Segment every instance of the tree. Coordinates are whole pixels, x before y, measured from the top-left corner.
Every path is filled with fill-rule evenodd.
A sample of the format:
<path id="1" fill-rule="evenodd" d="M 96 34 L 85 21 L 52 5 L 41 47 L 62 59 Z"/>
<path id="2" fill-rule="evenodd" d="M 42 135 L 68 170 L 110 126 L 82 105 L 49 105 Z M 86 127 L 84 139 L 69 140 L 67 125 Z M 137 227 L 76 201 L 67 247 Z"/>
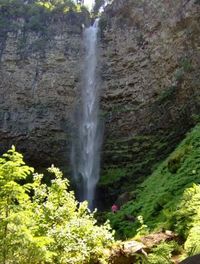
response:
<path id="1" fill-rule="evenodd" d="M 32 264 L 54 263 L 61 264 L 74 263 L 79 264 L 100 262 L 98 263 L 106 263 L 106 256 L 104 253 L 105 248 L 110 247 L 114 241 L 112 232 L 108 223 L 98 227 L 93 214 L 88 210 L 86 202 L 78 203 L 75 199 L 73 192 L 68 191 L 69 183 L 67 179 L 63 179 L 63 176 L 60 170 L 52 166 L 49 170 L 55 177 L 50 186 L 42 183 L 43 174 L 33 174 L 34 169 L 29 167 L 24 163 L 22 155 L 16 152 L 14 147 L 9 151 L 0 158 L 0 258 L 0 263 L 5 264 L 23 264 L 27 263 Z M 20 184 L 20 181 L 25 180 L 29 174 L 33 175 L 33 183 Z"/>
<path id="2" fill-rule="evenodd" d="M 6 264 L 7 263 L 12 264 L 17 263 L 21 264 L 30 263 L 45 263 L 40 261 L 44 259 L 44 261 L 48 259 L 49 252 L 43 251 L 45 243 L 49 243 L 48 238 L 38 236 L 36 230 L 35 214 L 33 208 L 33 204 L 29 195 L 29 194 L 33 187 L 32 184 L 20 184 L 19 182 L 26 179 L 27 175 L 33 172 L 33 168 L 26 166 L 23 160 L 22 155 L 16 152 L 14 147 L 0 158 L 0 231 L 0 263 Z"/>

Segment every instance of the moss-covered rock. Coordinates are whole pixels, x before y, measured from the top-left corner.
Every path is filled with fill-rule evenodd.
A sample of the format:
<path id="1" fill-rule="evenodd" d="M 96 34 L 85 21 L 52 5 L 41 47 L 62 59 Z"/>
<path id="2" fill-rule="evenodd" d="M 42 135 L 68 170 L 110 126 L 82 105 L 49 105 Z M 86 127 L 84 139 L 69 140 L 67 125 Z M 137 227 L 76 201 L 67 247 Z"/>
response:
<path id="1" fill-rule="evenodd" d="M 165 133 L 161 133 L 156 135 L 151 134 L 143 135 L 136 135 L 131 138 L 122 140 L 111 140 L 106 143 L 104 147 L 104 167 L 101 174 L 102 174 L 98 186 L 99 193 L 101 193 L 101 199 L 104 204 L 104 208 L 111 205 L 112 202 L 116 201 L 119 195 L 125 192 L 132 192 L 136 188 L 137 184 L 142 182 L 158 165 L 173 149 L 177 142 L 179 142 L 179 136 L 177 136 L 175 129 L 172 133 L 171 131 Z M 174 160 L 169 163 L 169 167 L 171 166 L 172 171 L 177 164 L 173 164 Z"/>

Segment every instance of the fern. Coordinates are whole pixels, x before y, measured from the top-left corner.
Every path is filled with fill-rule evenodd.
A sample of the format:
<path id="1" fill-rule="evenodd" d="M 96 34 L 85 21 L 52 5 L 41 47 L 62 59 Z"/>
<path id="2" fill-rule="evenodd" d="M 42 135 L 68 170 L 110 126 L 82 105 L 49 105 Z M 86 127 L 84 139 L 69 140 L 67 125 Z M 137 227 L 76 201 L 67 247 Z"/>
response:
<path id="1" fill-rule="evenodd" d="M 165 243 L 164 242 L 155 247 L 152 251 L 153 252 L 148 255 L 148 263 L 151 264 L 170 264 L 172 263 L 171 259 L 172 255 L 172 253 L 177 246 L 176 242 L 172 241 L 173 242 Z"/>
<path id="2" fill-rule="evenodd" d="M 113 227 L 121 237 L 133 237 L 137 232 L 137 230 L 140 226 L 138 221 L 131 222 L 126 220 L 126 215 L 130 215 L 136 218 L 139 214 L 143 216 L 145 224 L 149 227 L 150 231 L 157 229 L 168 229 L 177 230 L 179 234 L 183 235 L 186 238 L 194 224 L 190 224 L 192 220 L 194 211 L 198 204 L 198 198 L 195 199 L 195 203 L 188 205 L 187 210 L 187 219 L 185 219 L 184 204 L 184 199 L 186 200 L 191 199 L 190 196 L 185 197 L 184 191 L 192 186 L 193 183 L 200 184 L 200 125 L 197 125 L 187 136 L 186 138 L 166 160 L 161 164 L 158 167 L 151 176 L 146 179 L 136 190 L 137 196 L 135 200 L 131 201 L 122 207 L 118 214 L 109 214 L 109 218 Z M 179 209 L 179 216 L 174 214 Z M 185 229 L 180 226 L 182 221 Z"/>

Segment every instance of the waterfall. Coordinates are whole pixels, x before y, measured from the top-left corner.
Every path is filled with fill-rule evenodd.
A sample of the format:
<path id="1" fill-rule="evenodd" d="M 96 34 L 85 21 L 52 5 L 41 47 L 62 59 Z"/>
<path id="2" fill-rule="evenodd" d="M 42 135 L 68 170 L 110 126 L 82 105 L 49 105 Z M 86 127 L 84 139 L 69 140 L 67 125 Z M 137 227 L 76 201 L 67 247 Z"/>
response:
<path id="1" fill-rule="evenodd" d="M 99 120 L 99 83 L 97 73 L 97 44 L 98 24 L 98 20 L 96 20 L 93 25 L 84 30 L 83 37 L 85 52 L 85 56 L 83 68 L 81 89 L 80 96 L 80 101 L 76 113 L 76 119 L 77 127 L 72 146 L 72 156 L 73 174 L 79 190 L 79 195 L 81 200 L 88 200 L 89 206 L 92 209 L 94 205 L 94 198 L 96 185 L 99 179 L 100 154 L 101 140 L 101 132 Z"/>

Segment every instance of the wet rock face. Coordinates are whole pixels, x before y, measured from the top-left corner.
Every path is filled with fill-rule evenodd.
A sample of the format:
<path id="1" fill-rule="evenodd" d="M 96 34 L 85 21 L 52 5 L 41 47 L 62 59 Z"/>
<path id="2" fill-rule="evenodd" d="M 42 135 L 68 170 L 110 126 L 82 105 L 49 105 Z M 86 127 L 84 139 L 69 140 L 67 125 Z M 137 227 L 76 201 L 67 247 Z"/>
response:
<path id="1" fill-rule="evenodd" d="M 200 102 L 199 98 L 200 84 L 199 74 L 200 70 L 199 62 L 200 58 L 199 46 L 200 40 L 199 36 L 200 8 L 198 1 L 189 0 L 169 1 L 161 0 L 147 1 L 127 1 L 115 0 L 112 5 L 108 6 L 100 24 L 102 28 L 102 48 L 101 52 L 103 88 L 102 99 L 102 109 L 106 122 L 104 150 L 104 168 L 121 165 L 126 166 L 132 166 L 133 170 L 126 179 L 135 179 L 150 172 L 152 165 L 160 160 L 173 149 L 174 145 L 179 142 L 182 136 L 195 122 L 195 118 L 200 112 Z M 135 172 L 135 168 L 140 165 L 141 169 Z M 119 192 L 123 190 L 122 184 Z"/>
<path id="2" fill-rule="evenodd" d="M 54 26 L 54 34 L 44 43 L 41 35 L 33 32 L 26 32 L 26 41 L 24 44 L 24 50 L 19 48 L 22 38 L 23 32 L 12 33 L 8 33 L 0 64 L 0 148 L 1 152 L 6 151 L 12 144 L 16 145 L 18 151 L 22 151 L 25 155 L 26 160 L 36 167 L 47 166 L 53 163 L 57 165 L 62 166 L 69 163 L 70 125 L 70 120 L 79 80 L 81 49 L 81 42 L 82 34 L 81 25 L 72 25 L 62 22 Z"/>

